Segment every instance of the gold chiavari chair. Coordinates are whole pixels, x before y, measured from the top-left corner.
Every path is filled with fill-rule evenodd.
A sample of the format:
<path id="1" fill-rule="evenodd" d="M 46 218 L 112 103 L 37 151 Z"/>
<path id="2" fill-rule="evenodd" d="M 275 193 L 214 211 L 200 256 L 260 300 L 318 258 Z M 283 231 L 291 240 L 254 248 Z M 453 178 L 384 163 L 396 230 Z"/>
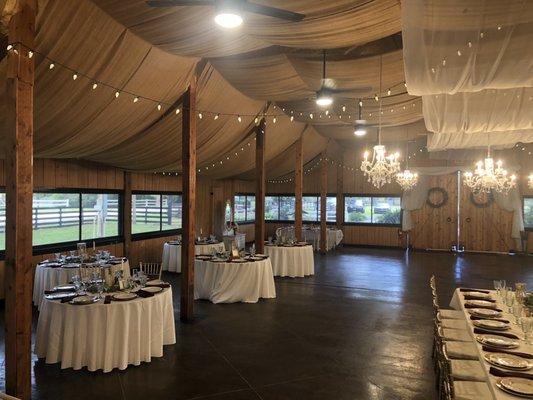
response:
<path id="1" fill-rule="evenodd" d="M 141 262 L 140 261 L 139 266 L 140 271 L 144 272 L 150 279 L 161 279 L 162 269 L 162 264 L 160 263 L 145 263 Z"/>

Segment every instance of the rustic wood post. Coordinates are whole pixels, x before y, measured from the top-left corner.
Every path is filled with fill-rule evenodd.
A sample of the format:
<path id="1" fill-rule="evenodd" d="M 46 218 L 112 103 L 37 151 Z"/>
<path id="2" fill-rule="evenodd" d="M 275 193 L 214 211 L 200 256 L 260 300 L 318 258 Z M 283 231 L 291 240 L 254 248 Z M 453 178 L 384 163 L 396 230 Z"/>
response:
<path id="1" fill-rule="evenodd" d="M 28 51 L 34 47 L 36 4 L 35 0 L 20 0 L 9 24 L 8 42 L 14 47 L 7 53 L 7 70 L 6 93 L 7 118 L 5 134 L 6 142 L 6 239 L 5 278 L 5 355 L 6 393 L 24 400 L 31 399 L 31 342 L 33 269 L 32 262 L 32 212 L 33 190 L 33 108 L 34 62 Z"/>
<path id="2" fill-rule="evenodd" d="M 256 182 L 255 205 L 255 243 L 257 253 L 264 253 L 265 225 L 265 218 L 264 220 L 265 208 L 266 178 L 265 171 L 265 141 L 266 119 L 263 117 L 260 121 L 256 129 Z"/>
<path id="3" fill-rule="evenodd" d="M 337 167 L 337 173 L 336 206 L 336 225 L 338 229 L 342 229 L 344 221 L 344 183 L 343 185 L 344 179 L 344 170 L 343 166 L 344 162 L 344 158 L 341 152 L 341 160 Z"/>
<path id="4" fill-rule="evenodd" d="M 124 187 L 123 210 L 122 220 L 123 224 L 123 235 L 124 239 L 123 246 L 123 252 L 124 256 L 128 258 L 131 266 L 131 253 L 132 231 L 132 178 L 130 172 L 124 172 Z"/>
<path id="5" fill-rule="evenodd" d="M 195 206 L 196 200 L 196 135 L 197 131 L 196 120 L 196 105 L 197 75 L 195 74 L 192 78 L 189 86 L 183 97 L 182 140 L 183 208 L 183 214 L 182 218 L 183 226 L 182 244 L 181 249 L 182 265 L 181 288 L 181 298 L 180 317 L 182 321 L 191 321 L 194 316 L 194 278 L 195 244 L 196 226 L 195 228 L 196 214 Z"/>
<path id="6" fill-rule="evenodd" d="M 325 254 L 327 250 L 327 224 L 326 220 L 327 216 L 327 177 L 328 169 L 325 151 L 322 155 L 320 167 L 320 249 L 321 253 Z"/>
<path id="7" fill-rule="evenodd" d="M 298 241 L 302 241 L 303 239 L 302 231 L 303 219 L 303 131 L 299 138 L 296 142 L 295 157 L 295 236 Z"/>

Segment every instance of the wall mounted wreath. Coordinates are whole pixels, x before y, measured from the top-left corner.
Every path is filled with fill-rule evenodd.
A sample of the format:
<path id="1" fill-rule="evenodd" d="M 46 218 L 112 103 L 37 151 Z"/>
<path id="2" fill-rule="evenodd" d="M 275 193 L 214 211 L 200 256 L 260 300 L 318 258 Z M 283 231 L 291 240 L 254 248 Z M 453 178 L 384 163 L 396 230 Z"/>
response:
<path id="1" fill-rule="evenodd" d="M 469 197 L 470 201 L 475 207 L 480 208 L 486 208 L 491 206 L 494 201 L 494 197 L 492 192 L 486 193 L 480 193 L 475 195 L 472 191 Z"/>
<path id="2" fill-rule="evenodd" d="M 446 190 L 440 187 L 433 187 L 428 190 L 428 194 L 426 204 L 432 208 L 441 208 L 447 203 L 448 199 L 448 194 Z"/>

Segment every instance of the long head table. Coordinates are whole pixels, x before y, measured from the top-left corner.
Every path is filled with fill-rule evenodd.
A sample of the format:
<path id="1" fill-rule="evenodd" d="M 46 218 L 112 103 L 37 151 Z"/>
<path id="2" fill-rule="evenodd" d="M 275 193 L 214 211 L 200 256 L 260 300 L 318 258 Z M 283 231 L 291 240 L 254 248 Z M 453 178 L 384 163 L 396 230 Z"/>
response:
<path id="1" fill-rule="evenodd" d="M 465 308 L 465 301 L 464 294 L 458 287 L 455 291 L 452 299 L 450 303 L 450 307 L 463 312 L 467 324 L 467 328 L 472 340 L 476 345 L 480 361 L 486 374 L 486 380 L 494 399 L 501 400 L 516 400 L 520 398 L 506 393 L 499 389 L 496 385 L 497 381 L 499 378 L 492 375 L 489 372 L 491 366 L 484 358 L 484 352 L 481 344 L 475 340 L 474 327 L 470 318 L 469 308 Z M 515 318 L 512 314 L 508 313 L 508 307 L 503 304 L 501 298 L 497 295 L 495 291 L 490 291 L 492 299 L 496 300 L 496 304 L 498 308 L 503 310 L 502 318 L 514 322 Z M 527 345 L 524 341 L 520 341 L 520 346 L 512 351 L 522 352 L 526 353 L 533 354 L 533 345 Z M 518 325 L 510 323 L 510 329 L 505 331 L 505 333 L 512 333 L 520 337 L 524 336 Z"/>
<path id="2" fill-rule="evenodd" d="M 152 357 L 163 357 L 163 345 L 170 345 L 176 342 L 171 288 L 166 288 L 163 292 L 147 298 L 139 298 L 128 301 L 115 301 L 105 305 L 103 300 L 89 305 L 73 305 L 55 300 L 43 300 L 39 317 L 34 351 L 38 358 L 44 358 L 46 363 L 61 363 L 61 368 L 72 368 L 76 370 L 85 367 L 90 371 L 102 370 L 108 372 L 115 368 L 124 369 L 129 365 L 138 365 L 142 362 L 150 362 Z"/>

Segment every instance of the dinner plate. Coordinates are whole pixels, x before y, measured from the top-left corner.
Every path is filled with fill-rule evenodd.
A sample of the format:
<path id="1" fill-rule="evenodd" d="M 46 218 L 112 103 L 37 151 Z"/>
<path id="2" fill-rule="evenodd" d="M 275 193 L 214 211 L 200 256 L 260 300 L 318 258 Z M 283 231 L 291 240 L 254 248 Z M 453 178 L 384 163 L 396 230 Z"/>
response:
<path id="1" fill-rule="evenodd" d="M 507 348 L 505 349 L 515 348 L 519 347 L 520 342 L 517 340 L 495 335 L 485 334 L 480 334 L 475 336 L 476 340 L 480 343 L 491 347 L 498 348 Z"/>
<path id="2" fill-rule="evenodd" d="M 160 285 L 165 283 L 165 282 L 159 279 L 154 279 L 156 280 L 151 280 L 146 283 L 146 286 L 155 286 Z"/>
<path id="3" fill-rule="evenodd" d="M 130 293 L 123 292 L 119 293 L 116 293 L 112 296 L 114 300 L 123 301 L 128 301 L 137 298 L 137 295 L 134 293 Z"/>
<path id="4" fill-rule="evenodd" d="M 499 382 L 502 387 L 513 393 L 533 397 L 533 380 L 523 378 L 511 377 L 505 377 L 507 378 L 502 378 Z"/>
<path id="5" fill-rule="evenodd" d="M 257 256 L 251 256 L 247 258 L 254 261 L 259 261 L 264 259 L 263 257 Z"/>
<path id="6" fill-rule="evenodd" d="M 514 370 L 529 370 L 532 366 L 529 361 L 523 358 L 511 354 L 503 353 L 485 353 L 484 357 L 486 361 L 495 366 L 507 369 Z"/>
<path id="7" fill-rule="evenodd" d="M 155 286 L 151 286 L 147 287 L 144 287 L 142 290 L 149 293 L 159 293 L 163 291 L 163 288 Z"/>
<path id="8" fill-rule="evenodd" d="M 496 304 L 493 303 L 485 300 L 467 300 L 466 302 L 465 300 L 465 305 L 473 306 L 478 307 L 487 307 L 496 308 Z"/>
<path id="9" fill-rule="evenodd" d="M 98 301 L 99 300 L 96 296 L 84 295 L 85 296 L 80 296 L 76 297 L 69 302 L 70 304 L 79 305 L 83 305 L 92 304 Z"/>
<path id="10" fill-rule="evenodd" d="M 264 258 L 268 257 L 267 255 L 263 254 L 256 253 L 256 255 L 254 256 Z"/>
<path id="11" fill-rule="evenodd" d="M 206 255 L 200 255 L 195 257 L 198 259 L 201 260 L 209 260 L 213 257 Z"/>
<path id="12" fill-rule="evenodd" d="M 239 263 L 244 263 L 248 261 L 246 260 L 241 258 L 239 259 L 233 259 L 232 262 Z"/>
<path id="13" fill-rule="evenodd" d="M 44 297 L 49 300 L 58 300 L 71 297 L 76 295 L 76 292 L 59 292 L 55 293 L 45 294 Z"/>
<path id="14" fill-rule="evenodd" d="M 66 284 L 64 285 L 59 285 L 54 287 L 53 290 L 57 291 L 61 291 L 66 292 L 64 291 L 71 292 L 75 292 L 76 290 L 76 286 L 71 284 Z"/>
<path id="15" fill-rule="evenodd" d="M 463 296 L 469 296 L 482 298 L 491 299 L 491 294 L 478 292 L 462 292 Z"/>
<path id="16" fill-rule="evenodd" d="M 498 330 L 498 331 L 510 329 L 510 326 L 506 323 L 501 321 L 489 319 L 484 319 L 486 320 L 476 320 L 472 321 L 472 322 L 474 326 L 486 329 L 494 330 Z"/>
<path id="17" fill-rule="evenodd" d="M 492 318 L 501 316 L 501 312 L 491 309 L 477 308 L 473 308 L 468 310 L 470 314 L 482 317 L 492 317 Z"/>

